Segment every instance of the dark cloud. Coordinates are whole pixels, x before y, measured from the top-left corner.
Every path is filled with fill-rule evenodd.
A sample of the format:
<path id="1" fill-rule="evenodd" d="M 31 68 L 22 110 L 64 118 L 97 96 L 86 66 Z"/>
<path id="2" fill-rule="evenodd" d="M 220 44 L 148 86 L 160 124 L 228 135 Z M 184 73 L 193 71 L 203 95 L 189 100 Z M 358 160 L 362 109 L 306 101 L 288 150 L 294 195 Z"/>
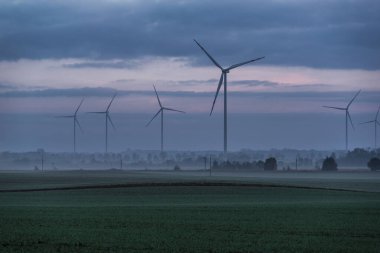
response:
<path id="1" fill-rule="evenodd" d="M 214 84 L 219 82 L 219 80 L 215 79 L 201 80 L 197 80 L 193 79 L 195 80 L 187 80 L 173 81 L 173 83 L 182 85 L 187 86 L 204 85 L 209 85 Z"/>
<path id="2" fill-rule="evenodd" d="M 123 61 L 119 60 L 119 61 L 106 62 L 102 61 L 91 61 L 79 63 L 68 64 L 64 64 L 63 67 L 68 68 L 104 68 L 123 69 L 132 69 L 136 67 L 136 63 L 135 62 L 127 61 Z"/>
<path id="3" fill-rule="evenodd" d="M 4 83 L 0 83 L 0 91 L 7 90 L 13 90 L 17 88 L 17 86 L 12 84 Z"/>
<path id="4" fill-rule="evenodd" d="M 162 56 L 189 57 L 197 64 L 209 64 L 208 59 L 191 40 L 196 37 L 222 64 L 229 65 L 252 57 L 267 56 L 260 64 L 307 66 L 323 68 L 347 68 L 380 69 L 380 14 L 380 2 L 376 0 L 286 1 L 250 1 L 246 0 L 232 1 L 223 0 L 219 1 L 205 0 L 189 1 L 58 1 L 36 0 L 38 1 L 0 1 L 0 58 L 4 60 L 53 58 L 122 59 L 138 58 L 148 56 Z M 126 67 L 123 62 L 107 64 L 88 63 L 92 67 Z M 86 67 L 86 63 L 77 65 L 69 67 Z"/>
<path id="5" fill-rule="evenodd" d="M 312 89 L 324 87 L 324 88 L 332 86 L 328 84 L 298 84 L 280 83 L 262 80 L 238 80 L 236 81 L 229 81 L 228 84 L 229 86 L 233 86 L 256 87 L 262 87 L 273 88 L 280 87 L 285 88 L 283 87 L 292 88 L 301 88 Z M 218 79 L 210 79 L 206 80 L 191 80 L 169 81 L 162 81 L 168 84 L 179 85 L 184 86 L 209 85 L 213 85 L 216 87 L 219 81 Z M 128 82 L 128 80 L 123 80 L 122 79 L 123 83 Z"/>
<path id="6" fill-rule="evenodd" d="M 0 81 L 0 94 L 2 93 L 16 91 L 23 90 L 28 91 L 26 90 L 44 89 L 47 87 L 41 86 L 27 86 L 18 84 L 10 83 L 1 83 Z"/>
<path id="7" fill-rule="evenodd" d="M 5 92 L 0 93 L 0 97 L 59 97 L 63 96 L 70 97 L 78 96 L 82 97 L 87 96 L 97 96 L 101 97 L 106 96 L 111 96 L 117 92 L 119 92 L 115 89 L 102 87 L 96 88 L 90 88 L 84 87 L 86 88 L 76 88 L 54 89 L 48 89 L 26 90 L 16 90 Z"/>
<path id="8" fill-rule="evenodd" d="M 230 80 L 229 85 L 239 85 L 249 87 L 277 87 L 281 84 L 277 83 L 268 81 L 256 80 L 240 80 L 238 81 L 231 81 Z"/>

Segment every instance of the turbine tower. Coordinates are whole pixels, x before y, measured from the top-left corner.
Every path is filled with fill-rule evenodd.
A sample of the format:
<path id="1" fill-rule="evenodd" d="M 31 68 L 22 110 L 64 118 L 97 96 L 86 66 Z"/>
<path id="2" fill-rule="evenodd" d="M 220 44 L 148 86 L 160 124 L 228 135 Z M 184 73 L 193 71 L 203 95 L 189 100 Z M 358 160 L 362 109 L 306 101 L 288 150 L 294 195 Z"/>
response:
<path id="1" fill-rule="evenodd" d="M 84 98 L 82 98 L 82 99 L 78 106 L 73 115 L 61 116 L 56 116 L 59 118 L 72 118 L 73 120 L 73 139 L 74 153 L 76 153 L 76 126 L 78 126 L 83 134 L 83 130 L 77 118 L 77 114 L 84 100 Z"/>
<path id="2" fill-rule="evenodd" d="M 90 112 L 88 113 L 99 114 L 105 114 L 105 148 L 106 154 L 108 151 L 108 122 L 110 122 L 114 130 L 116 129 L 113 123 L 109 114 L 109 112 L 111 105 L 113 102 L 116 96 L 116 94 L 114 94 L 114 96 L 112 98 L 105 111 L 95 112 Z"/>
<path id="3" fill-rule="evenodd" d="M 173 111 L 182 113 L 186 113 L 183 111 L 182 111 L 166 107 L 163 106 L 159 98 L 159 96 L 156 89 L 154 85 L 153 84 L 154 89 L 160 108 L 156 114 L 153 117 L 146 125 L 146 127 L 149 126 L 152 121 L 160 114 L 161 114 L 161 152 L 163 152 L 164 146 L 164 122 L 163 124 L 164 118 L 164 112 L 165 110 L 169 111 Z"/>
<path id="4" fill-rule="evenodd" d="M 218 96 L 219 91 L 224 81 L 224 153 L 227 153 L 227 75 L 229 71 L 233 69 L 252 62 L 257 61 L 264 58 L 265 57 L 261 57 L 247 61 L 235 64 L 227 68 L 223 68 L 205 49 L 202 45 L 195 40 L 194 39 L 195 42 L 214 64 L 217 67 L 221 70 L 221 74 L 219 82 L 217 89 L 212 106 L 210 114 L 210 117 L 213 111 L 216 100 Z"/>
<path id="5" fill-rule="evenodd" d="M 346 140 L 346 151 L 348 151 L 348 118 L 350 121 L 351 125 L 353 129 L 355 129 L 349 112 L 349 108 L 355 99 L 359 94 L 361 91 L 360 89 L 351 100 L 345 108 L 341 107 L 340 107 L 322 106 L 330 109 L 341 110 L 345 111 L 345 122 Z"/>
<path id="6" fill-rule="evenodd" d="M 375 138 L 375 150 L 377 147 L 377 125 L 379 125 L 380 127 L 380 122 L 378 121 L 378 117 L 380 109 L 380 105 L 378 109 L 378 110 L 374 119 L 374 120 L 369 121 L 360 123 L 361 124 L 365 124 L 372 123 L 374 124 Z"/>

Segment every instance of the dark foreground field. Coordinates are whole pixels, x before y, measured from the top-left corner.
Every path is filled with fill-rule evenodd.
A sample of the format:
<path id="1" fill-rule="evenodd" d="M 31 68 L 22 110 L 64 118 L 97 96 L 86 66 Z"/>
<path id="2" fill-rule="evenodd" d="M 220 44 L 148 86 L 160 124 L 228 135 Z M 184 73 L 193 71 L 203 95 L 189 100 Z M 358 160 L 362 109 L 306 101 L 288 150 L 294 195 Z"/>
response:
<path id="1" fill-rule="evenodd" d="M 190 176 L 167 177 L 154 175 L 126 173 L 124 177 L 119 174 L 106 174 L 98 179 L 89 173 L 87 178 L 93 178 L 86 184 L 94 186 L 99 185 L 88 189 L 15 192 L 4 192 L 4 190 L 54 188 L 52 182 L 59 181 L 58 186 L 67 186 L 84 185 L 71 179 L 73 174 L 52 173 L 43 175 L 26 173 L 0 173 L 3 179 L 7 181 L 6 187 L 1 187 L 0 198 L 0 252 L 380 252 L 380 193 L 373 191 L 340 191 L 308 188 L 276 187 L 254 184 L 243 186 L 236 181 L 227 186 L 217 185 L 222 180 Z M 129 187 L 127 186 L 136 182 L 147 183 Z M 121 186 L 115 188 L 102 186 L 112 184 Z M 151 186 L 152 181 L 164 184 Z M 168 183 L 178 182 L 174 186 Z"/>

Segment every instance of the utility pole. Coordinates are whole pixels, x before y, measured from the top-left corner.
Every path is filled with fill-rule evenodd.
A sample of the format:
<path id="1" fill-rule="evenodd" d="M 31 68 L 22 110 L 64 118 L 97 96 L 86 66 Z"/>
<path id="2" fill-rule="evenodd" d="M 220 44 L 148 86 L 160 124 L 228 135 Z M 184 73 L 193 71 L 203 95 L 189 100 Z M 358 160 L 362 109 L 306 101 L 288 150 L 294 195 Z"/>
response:
<path id="1" fill-rule="evenodd" d="M 43 172 L 44 168 L 44 151 L 42 148 L 41 153 L 41 169 Z"/>
<path id="2" fill-rule="evenodd" d="M 209 175 L 211 178 L 211 174 L 212 170 L 211 172 L 212 168 L 212 163 L 211 156 L 210 154 L 209 161 Z"/>
<path id="3" fill-rule="evenodd" d="M 296 170 L 298 170 L 298 155 L 297 153 L 296 160 Z"/>

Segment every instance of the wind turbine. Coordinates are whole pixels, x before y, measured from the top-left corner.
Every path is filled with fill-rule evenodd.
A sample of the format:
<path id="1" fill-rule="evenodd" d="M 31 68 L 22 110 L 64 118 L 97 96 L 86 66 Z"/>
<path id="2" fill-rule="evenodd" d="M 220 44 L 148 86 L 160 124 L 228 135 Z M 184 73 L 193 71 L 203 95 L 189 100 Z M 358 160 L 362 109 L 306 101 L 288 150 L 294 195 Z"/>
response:
<path id="1" fill-rule="evenodd" d="M 348 149 L 348 118 L 350 121 L 351 125 L 353 129 L 355 129 L 349 112 L 349 108 L 355 99 L 359 94 L 361 91 L 360 89 L 351 100 L 348 104 L 347 107 L 343 108 L 344 107 L 338 107 L 324 106 L 322 107 L 333 109 L 346 111 L 345 112 L 346 115 L 345 120 L 346 138 L 346 152 Z"/>
<path id="2" fill-rule="evenodd" d="M 146 125 L 146 127 L 149 126 L 152 121 L 160 114 L 161 114 L 161 152 L 163 152 L 164 138 L 164 131 L 163 126 L 164 116 L 164 112 L 165 110 L 169 111 L 173 111 L 182 113 L 186 113 L 183 111 L 182 111 L 166 107 L 163 106 L 159 98 L 159 96 L 156 89 L 154 85 L 153 85 L 156 96 L 159 104 L 160 108 L 156 114 L 153 117 Z"/>
<path id="3" fill-rule="evenodd" d="M 227 151 L 227 75 L 229 71 L 233 69 L 252 62 L 257 61 L 264 58 L 265 57 L 261 57 L 247 61 L 235 64 L 227 68 L 223 68 L 205 49 L 202 45 L 195 40 L 194 39 L 195 42 L 214 64 L 217 67 L 221 70 L 221 74 L 219 82 L 211 110 L 210 115 L 212 114 L 214 107 L 218 94 L 224 80 L 224 153 L 228 152 Z"/>
<path id="4" fill-rule="evenodd" d="M 112 98 L 105 111 L 95 112 L 90 112 L 88 113 L 99 114 L 105 114 L 105 146 L 106 154 L 108 151 L 108 122 L 110 122 L 114 130 L 116 129 L 113 123 L 109 114 L 109 110 L 116 96 L 116 94 L 114 94 L 114 96 Z"/>
<path id="5" fill-rule="evenodd" d="M 369 121 L 360 123 L 361 124 L 365 124 L 372 123 L 374 124 L 375 136 L 375 150 L 377 147 L 377 125 L 379 125 L 380 127 L 380 122 L 378 121 L 378 117 L 380 109 L 380 105 L 378 109 L 378 110 L 374 119 L 374 120 Z"/>
<path id="6" fill-rule="evenodd" d="M 73 115 L 61 116 L 56 116 L 59 118 L 72 118 L 73 120 L 73 137 L 74 153 L 76 152 L 76 126 L 78 126 L 83 134 L 83 130 L 77 118 L 77 114 L 84 100 L 84 98 L 82 98 L 82 99 L 78 106 Z"/>

